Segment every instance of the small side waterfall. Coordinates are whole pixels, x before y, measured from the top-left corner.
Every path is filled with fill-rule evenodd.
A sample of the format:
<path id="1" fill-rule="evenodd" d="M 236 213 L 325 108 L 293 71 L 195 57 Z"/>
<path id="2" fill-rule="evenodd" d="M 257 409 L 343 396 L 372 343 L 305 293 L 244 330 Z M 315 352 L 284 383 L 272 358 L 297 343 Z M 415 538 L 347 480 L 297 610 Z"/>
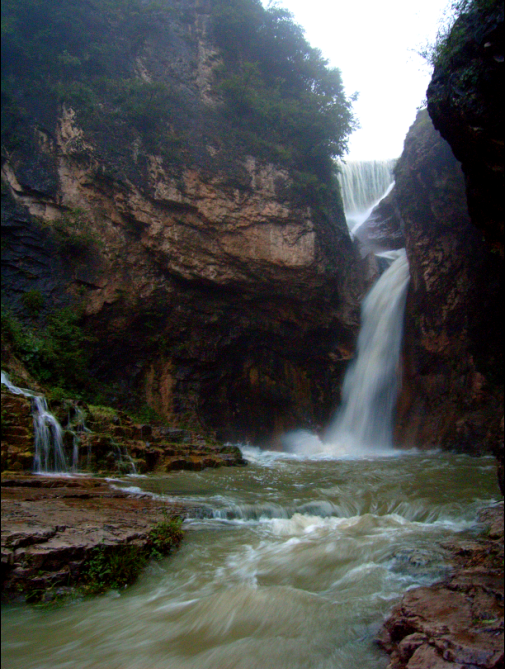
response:
<path id="1" fill-rule="evenodd" d="M 353 233 L 368 218 L 373 209 L 390 191 L 394 185 L 393 170 L 396 160 L 386 160 L 382 161 L 352 161 L 342 164 L 339 179 L 342 189 L 344 208 L 349 229 Z"/>
<path id="2" fill-rule="evenodd" d="M 362 305 L 362 319 L 355 360 L 350 365 L 345 375 L 342 392 L 342 402 L 333 421 L 322 438 L 303 430 L 286 435 L 284 442 L 287 450 L 303 455 L 322 453 L 333 455 L 356 455 L 385 453 L 392 450 L 393 416 L 398 393 L 400 356 L 403 333 L 403 319 L 409 276 L 409 267 L 405 249 L 382 254 L 388 260 L 393 261 L 368 294 Z"/>
<path id="3" fill-rule="evenodd" d="M 48 409 L 46 398 L 41 395 L 37 395 L 26 389 L 21 388 L 14 385 L 7 374 L 2 370 L 1 375 L 1 384 L 5 385 L 12 394 L 22 395 L 31 399 L 34 428 L 34 458 L 33 469 L 34 473 L 67 473 L 68 469 L 63 444 L 63 430 L 57 419 Z"/>

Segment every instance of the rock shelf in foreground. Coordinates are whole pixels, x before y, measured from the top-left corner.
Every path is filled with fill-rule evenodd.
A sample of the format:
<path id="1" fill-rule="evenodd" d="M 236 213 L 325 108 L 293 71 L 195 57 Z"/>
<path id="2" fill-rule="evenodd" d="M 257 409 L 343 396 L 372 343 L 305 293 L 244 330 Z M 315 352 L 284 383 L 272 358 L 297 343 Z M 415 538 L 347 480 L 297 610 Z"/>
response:
<path id="1" fill-rule="evenodd" d="M 2 477 L 2 527 L 1 538 L 2 600 L 7 601 L 48 601 L 71 593 L 82 583 L 87 563 L 98 546 L 110 551 L 123 546 L 137 546 L 142 549 L 148 544 L 151 531 L 164 519 L 185 515 L 184 508 L 179 504 L 163 502 L 142 494 L 131 494 L 115 489 L 104 479 L 32 476 Z"/>
<path id="2" fill-rule="evenodd" d="M 400 603 L 394 608 L 383 629 L 379 643 L 390 654 L 391 660 L 388 669 L 499 669 L 504 667 L 503 554 L 503 503 L 485 511 L 481 518 L 487 529 L 487 535 L 476 540 L 449 544 L 445 546 L 452 554 L 454 569 L 449 578 L 430 587 L 420 587 L 407 592 Z"/>

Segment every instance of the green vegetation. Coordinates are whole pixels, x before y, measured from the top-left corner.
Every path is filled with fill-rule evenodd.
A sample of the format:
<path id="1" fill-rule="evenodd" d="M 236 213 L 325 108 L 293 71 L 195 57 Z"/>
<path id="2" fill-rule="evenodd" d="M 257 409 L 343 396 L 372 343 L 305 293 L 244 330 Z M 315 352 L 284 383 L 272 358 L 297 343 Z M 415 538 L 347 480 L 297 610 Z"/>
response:
<path id="1" fill-rule="evenodd" d="M 294 23 L 291 13 L 274 5 L 265 10 L 258 0 L 216 0 L 212 5 L 213 30 L 216 41 L 222 51 L 224 64 L 218 73 L 219 89 L 224 99 L 228 135 L 232 141 L 243 145 L 246 151 L 289 168 L 295 176 L 295 193 L 317 203 L 328 188 L 334 187 L 335 167 L 334 158 L 345 155 L 349 133 L 357 126 L 350 107 L 353 100 L 345 96 L 339 70 L 329 68 L 320 51 L 311 47 L 305 39 L 302 28 Z"/>
<path id="2" fill-rule="evenodd" d="M 78 255 L 85 252 L 93 246 L 100 246 L 101 242 L 90 226 L 89 217 L 83 209 L 79 208 L 73 208 L 64 213 L 60 218 L 50 222 L 41 221 L 41 224 L 46 227 L 50 227 L 57 239 L 61 251 Z"/>
<path id="3" fill-rule="evenodd" d="M 183 537 L 182 526 L 182 520 L 179 516 L 170 518 L 167 514 L 164 520 L 158 523 L 150 532 L 145 546 L 133 545 L 107 546 L 103 545 L 94 549 L 92 557 L 86 564 L 83 577 L 84 581 L 83 590 L 85 594 L 99 594 L 111 589 L 120 589 L 132 584 L 147 564 L 150 559 L 160 559 L 169 554 L 174 547 L 178 546 Z"/>
<path id="4" fill-rule="evenodd" d="M 294 180 L 291 196 L 314 205 L 338 198 L 334 158 L 345 154 L 348 136 L 356 125 L 351 109 L 352 99 L 345 96 L 339 70 L 330 68 L 318 50 L 310 46 L 289 12 L 274 5 L 265 10 L 259 0 L 213 0 L 210 6 L 212 25 L 209 37 L 220 49 L 223 64 L 215 67 L 210 77 L 216 105 L 203 105 L 198 91 L 185 78 L 198 53 L 192 25 L 196 19 L 191 3 L 167 0 L 162 3 L 142 0 L 68 0 L 61 4 L 53 0 L 6 0 L 2 5 L 2 144 L 10 152 L 26 142 L 26 127 L 38 126 L 53 132 L 60 104 L 74 109 L 77 121 L 104 157 L 98 177 L 120 180 L 126 167 L 138 175 L 146 168 L 147 154 L 160 154 L 167 164 L 179 167 L 193 155 L 205 154 L 209 134 L 224 150 L 217 159 L 229 166 L 231 156 L 252 155 L 288 168 Z M 151 63 L 153 47 L 166 59 L 183 47 L 187 63 L 167 77 L 165 68 L 154 67 L 144 76 L 139 64 L 146 56 Z M 71 219 L 69 243 L 76 245 L 85 240 L 77 218 Z M 76 140 L 72 151 L 85 157 L 87 149 Z"/>
<path id="5" fill-rule="evenodd" d="M 126 146 L 137 136 L 141 137 L 147 150 L 174 150 L 170 119 L 179 103 L 178 93 L 168 83 L 144 81 L 133 71 L 131 55 L 139 53 L 149 36 L 160 31 L 160 10 L 166 19 L 172 10 L 155 2 L 139 0 L 93 0 L 85 3 L 75 0 L 59 3 L 54 0 L 6 0 L 2 5 L 2 143 L 13 151 L 23 140 L 23 128 L 26 124 L 25 116 L 37 115 L 29 121 L 49 127 L 55 123 L 57 105 L 65 103 L 77 112 L 77 122 L 91 132 L 96 132 L 112 140 L 119 137 Z M 25 94 L 20 96 L 20 81 Z"/>
<path id="6" fill-rule="evenodd" d="M 137 405 L 135 409 L 128 412 L 134 422 L 164 425 L 168 424 L 166 418 L 161 415 L 154 409 L 144 402 Z"/>
<path id="7" fill-rule="evenodd" d="M 28 325 L 23 325 L 2 305 L 1 327 L 2 339 L 2 349 L 8 345 L 14 354 L 23 362 L 30 373 L 41 383 L 60 388 L 60 392 L 64 389 L 74 396 L 80 396 L 83 390 L 89 385 L 88 366 L 90 353 L 89 346 L 92 340 L 84 331 L 81 325 L 81 315 L 67 307 L 49 315 L 44 326 L 32 327 Z M 35 302 L 35 296 L 29 298 Z"/>
<path id="8" fill-rule="evenodd" d="M 500 5 L 499 0 L 453 0 L 450 4 L 446 11 L 445 19 L 442 21 L 436 37 L 434 43 L 425 45 L 418 53 L 433 67 L 447 63 L 460 51 L 462 40 L 466 32 L 464 27 L 458 24 L 458 19 L 464 15 L 477 11 L 485 14 Z M 467 76 L 475 78 L 477 76 L 475 72 L 468 71 Z"/>
<path id="9" fill-rule="evenodd" d="M 23 305 L 31 316 L 34 317 L 38 316 L 44 305 L 44 299 L 42 295 L 39 290 L 31 290 L 26 292 L 25 292 L 21 299 Z"/>

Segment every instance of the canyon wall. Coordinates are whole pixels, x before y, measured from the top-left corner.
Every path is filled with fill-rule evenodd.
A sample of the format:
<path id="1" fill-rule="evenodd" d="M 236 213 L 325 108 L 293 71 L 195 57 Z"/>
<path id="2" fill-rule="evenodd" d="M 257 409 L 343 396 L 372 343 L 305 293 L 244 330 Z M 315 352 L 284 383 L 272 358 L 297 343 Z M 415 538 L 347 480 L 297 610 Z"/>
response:
<path id="1" fill-rule="evenodd" d="M 170 421 L 197 421 L 205 428 L 216 430 L 221 438 L 270 443 L 280 431 L 299 426 L 313 427 L 325 421 L 338 401 L 341 378 L 356 338 L 360 299 L 365 289 L 361 266 L 348 233 L 338 190 L 316 181 L 324 199 L 300 198 L 300 172 L 247 146 L 226 122 L 222 90 L 215 81 L 222 61 L 211 35 L 211 2 L 173 3 L 172 12 L 156 15 L 141 40 L 125 43 L 131 24 L 111 20 L 96 28 L 101 43 L 118 44 L 118 62 L 111 65 L 128 72 L 128 94 L 120 105 L 118 96 L 87 100 L 92 94 L 69 75 L 64 82 L 73 93 L 62 102 L 46 92 L 35 94 L 13 54 L 11 68 L 18 84 L 7 100 L 2 162 L 3 295 L 10 315 L 37 331 L 57 309 L 78 309 L 90 352 L 89 371 L 92 382 L 98 384 L 102 401 L 133 409 L 143 402 Z M 148 132 L 172 103 L 166 126 Z M 65 51 L 57 57 L 69 68 L 77 57 Z M 117 93 L 118 83 L 109 78 L 103 88 Z M 162 92 L 162 109 L 155 106 Z M 143 103 L 142 115 L 133 105 Z"/>
<path id="2" fill-rule="evenodd" d="M 467 207 L 464 175 L 448 144 L 434 128 L 426 110 L 420 112 L 406 139 L 403 153 L 396 168 L 395 198 L 401 215 L 401 223 L 411 270 L 411 281 L 407 303 L 403 385 L 399 402 L 396 440 L 400 443 L 425 447 L 441 447 L 469 453 L 479 453 L 496 450 L 503 429 L 502 344 L 502 327 L 500 315 L 502 300 L 502 263 L 499 255 L 472 223 Z"/>
<path id="3" fill-rule="evenodd" d="M 503 461 L 503 319 L 501 315 L 503 300 L 503 199 L 504 177 L 503 146 L 503 3 L 475 1 L 464 6 L 448 36 L 436 45 L 434 73 L 427 92 L 428 110 L 435 130 L 425 112 L 419 115 L 406 140 L 404 152 L 396 170 L 397 192 L 412 275 L 411 288 L 407 308 L 405 384 L 399 408 L 398 439 L 426 445 L 436 445 L 468 452 L 494 452 Z"/>
<path id="4" fill-rule="evenodd" d="M 464 173 L 468 206 L 472 223 L 482 231 L 490 245 L 503 255 L 504 216 L 503 193 L 505 184 L 504 173 L 504 92 L 503 85 L 504 63 L 504 10 L 502 1 L 472 2 L 467 10 L 459 16 L 447 40 L 440 46 L 433 75 L 427 92 L 428 110 L 435 127 L 449 143 L 455 156 L 460 162 Z"/>

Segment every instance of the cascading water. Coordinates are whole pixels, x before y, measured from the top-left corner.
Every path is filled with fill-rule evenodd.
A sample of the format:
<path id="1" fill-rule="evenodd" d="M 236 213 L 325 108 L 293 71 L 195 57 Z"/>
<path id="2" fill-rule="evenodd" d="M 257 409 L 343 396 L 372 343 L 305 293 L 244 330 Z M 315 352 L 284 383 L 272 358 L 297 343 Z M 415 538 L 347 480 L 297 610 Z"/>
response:
<path id="1" fill-rule="evenodd" d="M 399 384 L 399 366 L 403 329 L 403 319 L 409 276 L 409 267 L 405 249 L 384 254 L 387 259 L 393 261 L 366 297 L 362 305 L 362 322 L 357 345 L 357 356 L 346 372 L 342 392 L 342 401 L 335 418 L 322 439 L 308 432 L 299 431 L 286 435 L 284 442 L 287 450 L 306 455 L 324 452 L 335 455 L 343 454 L 360 455 L 368 453 L 383 453 L 392 450 L 393 416 Z"/>
<path id="2" fill-rule="evenodd" d="M 360 225 L 366 221 L 373 209 L 391 190 L 394 184 L 393 171 L 396 160 L 387 160 L 383 161 L 363 161 L 349 162 L 342 164 L 339 179 L 341 185 L 345 212 L 349 230 L 354 233 Z"/>
<path id="3" fill-rule="evenodd" d="M 15 386 L 6 373 L 1 371 L 1 384 L 6 386 L 10 392 L 30 398 L 31 402 L 34 427 L 34 458 L 33 469 L 34 473 L 67 473 L 68 469 L 63 444 L 63 430 L 57 419 L 48 409 L 47 402 L 44 396 L 35 394 L 28 390 Z"/>
<path id="4" fill-rule="evenodd" d="M 493 459 L 443 453 L 414 452 L 393 458 L 338 459 L 325 457 L 306 458 L 245 447 L 248 468 L 221 467 L 200 472 L 188 471 L 115 482 L 118 487 L 178 501 L 193 511 L 184 524 L 187 529 L 181 548 L 167 559 L 152 563 L 133 587 L 97 598 L 77 598 L 68 606 L 46 607 L 2 605 L 2 662 L 10 669 L 333 669 L 386 669 L 390 661 L 374 641 L 385 616 L 407 589 L 430 584 L 446 575 L 445 555 L 438 542 L 454 541 L 473 526 L 478 511 L 499 496 Z"/>
<path id="5" fill-rule="evenodd" d="M 396 403 L 399 381 L 399 364 L 403 331 L 403 319 L 409 276 L 409 267 L 406 253 L 404 249 L 393 253 L 398 256 L 368 294 L 362 305 L 362 323 L 357 345 L 357 357 L 346 373 L 342 391 L 342 403 L 334 422 L 327 432 L 324 441 L 335 444 L 353 443 L 360 447 L 379 449 L 388 449 L 392 447 L 393 415 Z"/>

